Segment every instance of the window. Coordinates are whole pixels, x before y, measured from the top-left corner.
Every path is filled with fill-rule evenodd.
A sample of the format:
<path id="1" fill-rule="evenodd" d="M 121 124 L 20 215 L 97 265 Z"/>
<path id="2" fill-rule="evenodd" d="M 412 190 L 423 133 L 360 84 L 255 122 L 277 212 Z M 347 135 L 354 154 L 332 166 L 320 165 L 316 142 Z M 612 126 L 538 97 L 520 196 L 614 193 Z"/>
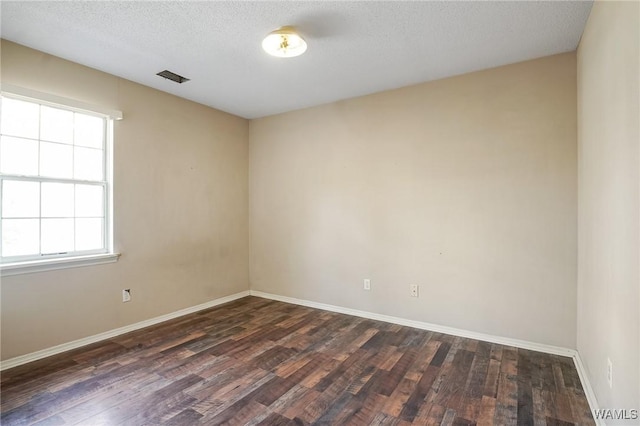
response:
<path id="1" fill-rule="evenodd" d="M 95 259 L 112 252 L 111 223 L 111 191 L 110 172 L 112 117 L 107 114 L 3 92 L 1 100 L 0 131 L 0 256 L 4 276 L 7 269 L 15 269 L 25 265 L 43 264 L 69 266 L 69 259 Z"/>

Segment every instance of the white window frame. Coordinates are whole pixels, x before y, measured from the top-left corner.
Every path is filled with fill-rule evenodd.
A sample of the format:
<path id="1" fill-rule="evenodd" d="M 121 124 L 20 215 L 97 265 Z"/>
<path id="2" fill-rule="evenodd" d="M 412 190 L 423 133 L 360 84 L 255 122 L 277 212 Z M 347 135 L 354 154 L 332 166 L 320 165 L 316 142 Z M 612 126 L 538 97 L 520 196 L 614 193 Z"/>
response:
<path id="1" fill-rule="evenodd" d="M 84 182 L 71 179 L 64 179 L 40 177 L 26 177 L 10 175 L 2 175 L 7 180 L 22 180 L 46 182 L 73 183 L 77 182 L 101 185 L 105 188 L 104 194 L 105 218 L 104 234 L 105 248 L 87 252 L 56 255 L 49 255 L 45 258 L 37 258 L 33 256 L 15 257 L 9 262 L 0 263 L 0 276 L 6 276 L 93 265 L 116 262 L 120 255 L 114 251 L 113 230 L 113 121 L 123 119 L 123 112 L 89 104 L 75 100 L 3 83 L 0 93 L 3 97 L 22 100 L 81 113 L 98 116 L 105 118 L 106 125 L 105 134 L 104 156 L 103 160 L 105 173 L 104 183 Z"/>

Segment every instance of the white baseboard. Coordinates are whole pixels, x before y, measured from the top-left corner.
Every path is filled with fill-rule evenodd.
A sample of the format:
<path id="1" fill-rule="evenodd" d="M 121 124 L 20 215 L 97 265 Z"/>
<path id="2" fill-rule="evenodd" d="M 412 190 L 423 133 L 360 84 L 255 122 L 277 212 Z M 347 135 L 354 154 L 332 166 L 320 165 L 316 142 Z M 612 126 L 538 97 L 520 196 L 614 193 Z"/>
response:
<path id="1" fill-rule="evenodd" d="M 577 354 L 575 350 L 566 348 L 487 334 L 435 324 L 379 314 L 310 301 L 272 294 L 254 290 L 250 290 L 250 295 L 255 296 L 324 310 L 371 319 L 426 330 L 494 343 L 557 355 L 573 357 Z"/>
<path id="2" fill-rule="evenodd" d="M 576 354 L 573 358 L 574 363 L 576 368 L 585 393 L 586 398 L 588 402 L 592 414 L 600 408 L 597 401 L 595 394 L 588 378 L 588 375 L 585 367 L 578 352 Z M 603 419 L 597 419 L 593 418 L 597 426 L 602 426 L 606 425 Z"/>
<path id="3" fill-rule="evenodd" d="M 305 300 L 272 294 L 254 290 L 250 290 L 250 295 L 278 301 L 350 315 L 431 331 L 504 345 L 551 354 L 569 357 L 573 359 L 589 405 L 592 413 L 599 407 L 585 369 L 577 351 L 572 349 L 487 334 L 429 323 L 384 315 Z M 605 425 L 602 419 L 594 419 L 597 425 Z"/>
<path id="4" fill-rule="evenodd" d="M 248 296 L 250 293 L 248 290 L 220 298 L 198 305 L 187 308 L 129 325 L 98 334 L 90 336 L 31 353 L 12 358 L 5 361 L 0 362 L 0 371 L 4 370 L 57 354 L 91 344 L 166 321 L 182 316 L 203 310 Z"/>

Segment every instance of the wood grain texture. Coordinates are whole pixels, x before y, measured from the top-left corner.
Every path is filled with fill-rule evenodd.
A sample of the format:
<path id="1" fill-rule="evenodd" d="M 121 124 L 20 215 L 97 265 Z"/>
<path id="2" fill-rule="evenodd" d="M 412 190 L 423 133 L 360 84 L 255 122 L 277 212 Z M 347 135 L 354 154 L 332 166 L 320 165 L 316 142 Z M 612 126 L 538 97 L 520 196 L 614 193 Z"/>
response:
<path id="1" fill-rule="evenodd" d="M 540 353 L 252 297 L 246 298 L 1 372 L 1 425 L 197 425 L 441 425 L 594 425 L 578 375 L 570 358 Z"/>

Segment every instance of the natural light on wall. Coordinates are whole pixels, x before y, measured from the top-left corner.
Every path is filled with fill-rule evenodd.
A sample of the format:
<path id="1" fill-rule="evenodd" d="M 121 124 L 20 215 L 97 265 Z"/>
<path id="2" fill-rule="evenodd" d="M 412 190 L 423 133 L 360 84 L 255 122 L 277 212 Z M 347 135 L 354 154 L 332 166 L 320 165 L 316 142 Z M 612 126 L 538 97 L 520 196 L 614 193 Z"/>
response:
<path id="1" fill-rule="evenodd" d="M 56 259 L 109 253 L 111 249 L 109 154 L 112 119 L 107 115 L 3 93 L 0 118 L 0 257 L 3 264 Z"/>

